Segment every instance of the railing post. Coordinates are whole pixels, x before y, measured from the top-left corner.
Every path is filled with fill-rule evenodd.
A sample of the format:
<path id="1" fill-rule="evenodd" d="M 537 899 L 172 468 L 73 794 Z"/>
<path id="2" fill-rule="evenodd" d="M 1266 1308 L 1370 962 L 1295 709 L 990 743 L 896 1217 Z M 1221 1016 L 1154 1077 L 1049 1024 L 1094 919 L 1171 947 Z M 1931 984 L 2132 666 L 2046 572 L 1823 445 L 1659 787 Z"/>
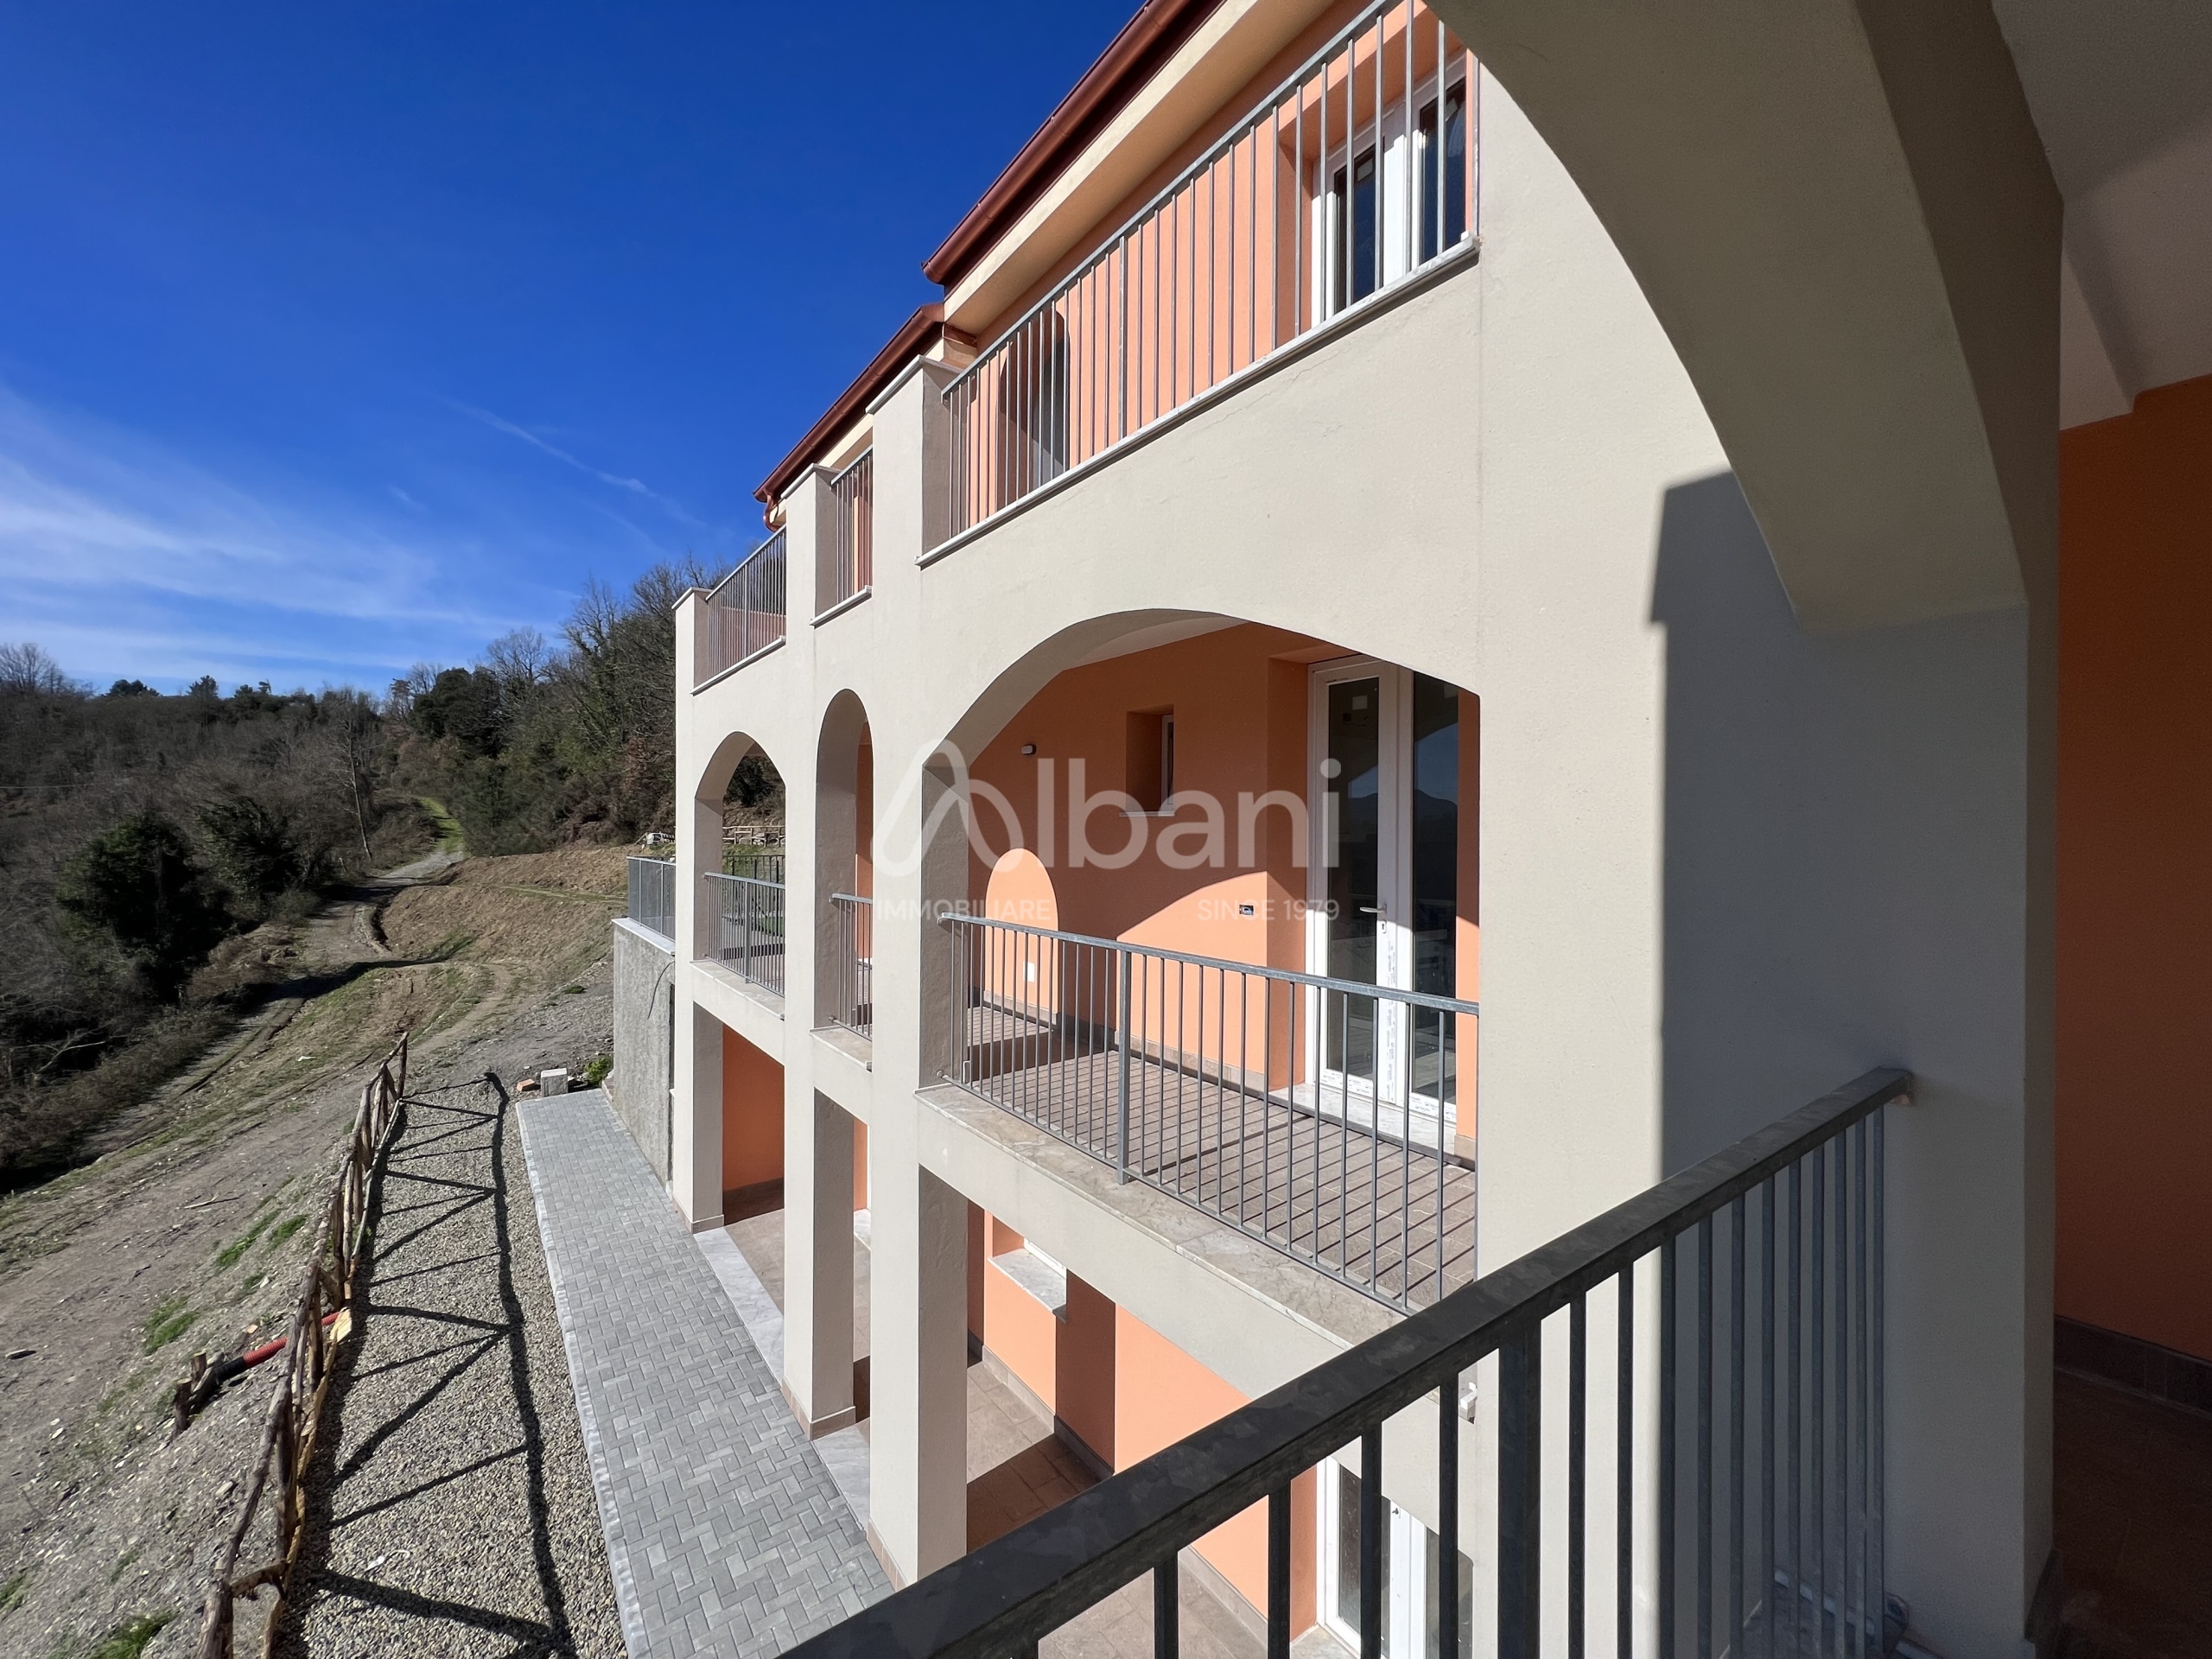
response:
<path id="1" fill-rule="evenodd" d="M 1540 1323 L 1498 1349 L 1500 1406 L 1497 1512 L 1497 1651 L 1501 1659 L 1537 1659 L 1541 1611 L 1541 1362 L 1542 1328 Z"/>
<path id="2" fill-rule="evenodd" d="M 1133 952 L 1124 950 L 1116 952 L 1120 958 L 1118 1004 L 1116 1012 L 1117 1041 L 1116 1114 L 1117 1117 L 1116 1161 L 1118 1182 L 1125 1184 L 1128 1178 L 1129 1081 L 1132 1021 L 1130 1000 Z"/>

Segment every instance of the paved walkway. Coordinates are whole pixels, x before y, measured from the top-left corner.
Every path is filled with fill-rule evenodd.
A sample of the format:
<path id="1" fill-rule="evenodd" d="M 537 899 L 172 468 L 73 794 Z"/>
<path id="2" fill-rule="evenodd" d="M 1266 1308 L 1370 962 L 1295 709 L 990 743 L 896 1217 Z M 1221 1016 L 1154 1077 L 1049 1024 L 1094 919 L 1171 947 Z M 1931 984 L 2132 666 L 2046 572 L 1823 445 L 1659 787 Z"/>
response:
<path id="1" fill-rule="evenodd" d="M 817 1452 L 805 1440 L 731 1300 L 599 1090 L 537 1101 L 519 1108 L 528 1163 L 630 1658 L 683 1654 L 747 1656 L 775 1654 L 879 1599 L 889 1588 L 850 1510 Z"/>

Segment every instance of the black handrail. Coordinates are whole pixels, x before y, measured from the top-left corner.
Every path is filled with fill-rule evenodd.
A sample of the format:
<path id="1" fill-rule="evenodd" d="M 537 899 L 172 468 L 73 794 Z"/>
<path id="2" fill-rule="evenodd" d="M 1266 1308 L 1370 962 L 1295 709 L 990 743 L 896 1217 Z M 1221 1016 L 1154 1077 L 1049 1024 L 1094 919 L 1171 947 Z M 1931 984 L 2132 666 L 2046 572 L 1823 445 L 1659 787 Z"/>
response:
<path id="1" fill-rule="evenodd" d="M 1378 1447 L 1382 1422 L 1440 1389 L 1447 1422 L 1455 1422 L 1459 1375 L 1511 1344 L 1525 1356 L 1542 1320 L 1688 1231 L 1893 1102 L 1910 1098 L 1910 1072 L 1878 1068 L 1503 1268 L 791 1649 L 785 1659 L 987 1659 L 1033 1652 L 1037 1641 L 1147 1572 L 1173 1564 L 1179 1551 L 1265 1498 L 1287 1519 L 1287 1486 L 1295 1477 L 1356 1440 Z M 1534 1603 L 1507 1583 L 1510 1548 L 1500 1548 L 1501 1635 L 1509 1602 L 1533 1639 Z M 1269 1611 L 1271 1651 L 1287 1645 L 1287 1583 Z M 1536 1583 L 1533 1542 L 1510 1565 L 1524 1586 Z M 1516 1376 L 1506 1377 L 1502 1421 L 1513 1416 Z M 1446 1465 L 1456 1478 L 1456 1427 L 1444 1440 Z M 1533 1640 L 1507 1639 L 1503 1650 L 1534 1653 Z M 1535 1365 L 1524 1358 L 1518 1369 L 1533 1392 Z M 1457 1623 L 1445 1621 L 1447 1659 Z M 1533 1507 L 1533 1480 L 1516 1496 Z M 1662 1618 L 1671 1618 L 1672 1594 L 1663 1595 Z M 1672 1301 L 1672 1258 L 1664 1278 Z"/>

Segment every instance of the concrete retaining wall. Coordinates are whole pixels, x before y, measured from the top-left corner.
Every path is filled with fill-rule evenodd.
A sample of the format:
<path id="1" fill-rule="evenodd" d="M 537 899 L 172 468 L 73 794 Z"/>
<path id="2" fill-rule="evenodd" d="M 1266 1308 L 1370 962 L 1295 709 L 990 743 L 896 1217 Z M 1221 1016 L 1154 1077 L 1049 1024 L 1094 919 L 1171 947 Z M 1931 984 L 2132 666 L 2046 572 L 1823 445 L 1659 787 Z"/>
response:
<path id="1" fill-rule="evenodd" d="M 644 1154 L 650 1166 L 664 1182 L 670 1175 L 671 982 L 671 942 L 625 918 L 613 921 L 614 1069 L 604 1085 L 617 1115 Z"/>

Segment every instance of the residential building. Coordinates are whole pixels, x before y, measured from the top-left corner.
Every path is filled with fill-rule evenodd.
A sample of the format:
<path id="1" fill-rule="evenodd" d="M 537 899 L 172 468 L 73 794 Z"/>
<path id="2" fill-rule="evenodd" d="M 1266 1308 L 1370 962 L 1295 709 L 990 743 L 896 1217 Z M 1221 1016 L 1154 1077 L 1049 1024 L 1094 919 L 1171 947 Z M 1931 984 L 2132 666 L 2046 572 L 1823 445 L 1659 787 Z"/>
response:
<path id="1" fill-rule="evenodd" d="M 782 1274 L 784 1391 L 814 1435 L 867 1425 L 868 1537 L 894 1583 L 913 1584 L 1032 1515 L 1288 1385 L 1501 1268 L 1640 1198 L 1659 1229 L 1495 1332 L 1436 1408 L 1396 1402 L 1184 1552 L 1182 1573 L 1256 1639 L 1319 1631 L 1389 1659 L 1478 1651 L 1737 1651 L 1735 1631 L 1823 1648 L 1912 1638 L 1961 1659 L 2054 1639 L 2050 1453 L 2055 1316 L 2126 1351 L 2212 1359 L 2204 1115 L 2186 1062 L 2202 1019 L 2204 563 L 2212 250 L 2156 204 L 2209 200 L 2212 109 L 2212 34 L 2170 13 L 2095 22 L 2032 1 L 1618 8 L 1414 0 L 1151 0 L 924 267 L 944 292 L 897 333 L 762 485 L 768 539 L 728 582 L 678 608 L 678 827 L 669 955 L 627 935 L 616 1098 L 694 1230 L 765 1228 Z M 789 801 L 780 880 L 724 872 L 721 808 L 734 768 L 757 750 Z M 1662 1185 L 1825 1097 L 1802 1145 L 1694 1212 Z M 1002 1480 L 972 1467 L 979 1376 L 1051 1424 L 1052 1446 Z"/>

